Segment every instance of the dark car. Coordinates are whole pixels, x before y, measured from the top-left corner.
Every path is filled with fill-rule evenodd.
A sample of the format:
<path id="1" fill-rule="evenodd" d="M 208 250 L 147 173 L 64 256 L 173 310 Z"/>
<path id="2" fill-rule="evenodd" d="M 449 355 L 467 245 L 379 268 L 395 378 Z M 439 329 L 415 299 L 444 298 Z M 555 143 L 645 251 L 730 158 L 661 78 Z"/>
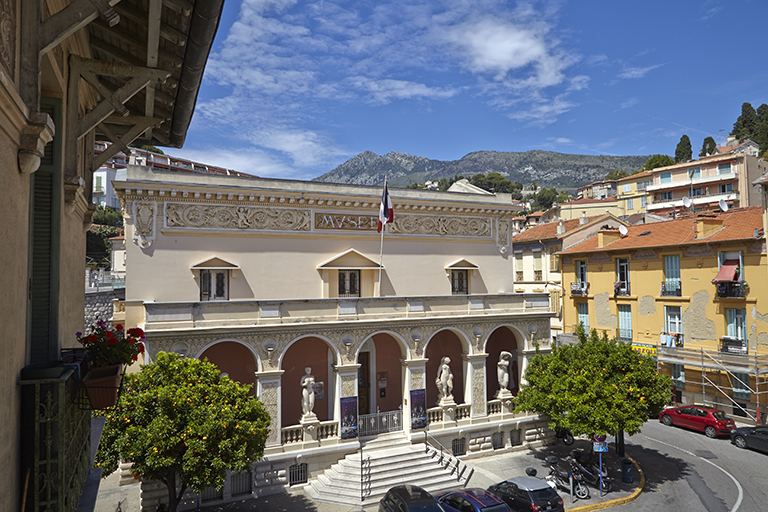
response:
<path id="1" fill-rule="evenodd" d="M 479 488 L 467 488 L 459 490 L 443 492 L 435 495 L 438 501 L 447 512 L 510 512 L 509 506 L 498 497 L 483 489 Z"/>
<path id="2" fill-rule="evenodd" d="M 533 510 L 559 512 L 564 512 L 564 503 L 556 491 L 544 480 L 531 476 L 520 476 L 489 486 L 488 491 L 502 499 L 513 511 L 524 511 L 529 512 Z"/>
<path id="3" fill-rule="evenodd" d="M 679 407 L 662 410 L 659 416 L 659 420 L 666 425 L 670 426 L 673 425 L 704 432 L 709 438 L 714 438 L 720 435 L 728 435 L 735 427 L 735 423 L 723 410 L 702 406 L 683 406 Z"/>
<path id="4" fill-rule="evenodd" d="M 414 485 L 399 485 L 389 489 L 385 495 L 380 501 L 378 512 L 445 512 L 432 495 L 422 488 Z"/>
<path id="5" fill-rule="evenodd" d="M 731 431 L 730 436 L 731 442 L 740 448 L 751 448 L 760 451 L 764 453 L 768 453 L 768 426 L 759 426 L 755 427 L 745 427 L 737 428 Z"/>

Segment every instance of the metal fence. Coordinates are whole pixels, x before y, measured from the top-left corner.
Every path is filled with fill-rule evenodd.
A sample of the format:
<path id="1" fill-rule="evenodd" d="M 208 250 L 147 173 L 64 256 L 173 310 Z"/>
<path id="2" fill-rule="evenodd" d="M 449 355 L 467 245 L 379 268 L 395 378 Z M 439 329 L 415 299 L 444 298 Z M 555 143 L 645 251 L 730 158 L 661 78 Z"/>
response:
<path id="1" fill-rule="evenodd" d="M 388 432 L 399 431 L 403 429 L 402 420 L 402 410 L 389 411 L 358 416 L 358 422 L 359 436 L 365 436 Z"/>

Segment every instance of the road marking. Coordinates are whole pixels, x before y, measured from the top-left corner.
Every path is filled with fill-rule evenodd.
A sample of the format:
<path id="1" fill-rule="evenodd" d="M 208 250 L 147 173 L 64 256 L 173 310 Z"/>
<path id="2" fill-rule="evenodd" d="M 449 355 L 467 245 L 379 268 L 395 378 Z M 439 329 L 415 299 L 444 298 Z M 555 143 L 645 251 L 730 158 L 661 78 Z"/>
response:
<path id="1" fill-rule="evenodd" d="M 723 468 L 714 463 L 687 450 L 648 436 L 640 434 L 640 436 L 663 445 L 676 449 L 692 456 L 700 459 L 712 465 L 724 473 L 732 479 L 738 490 L 738 498 L 731 512 L 737 512 L 743 499 L 743 491 L 742 487 L 736 478 Z"/>

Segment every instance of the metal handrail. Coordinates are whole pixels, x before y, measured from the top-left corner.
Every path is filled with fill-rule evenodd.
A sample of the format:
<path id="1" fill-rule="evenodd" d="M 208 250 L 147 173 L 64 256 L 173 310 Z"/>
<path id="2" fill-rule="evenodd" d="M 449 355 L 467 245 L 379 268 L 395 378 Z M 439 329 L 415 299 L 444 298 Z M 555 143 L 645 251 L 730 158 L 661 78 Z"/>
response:
<path id="1" fill-rule="evenodd" d="M 447 461 L 445 465 L 446 469 L 448 468 L 451 462 L 451 459 L 455 459 L 455 463 L 453 467 L 457 474 L 457 479 L 461 481 L 464 473 L 469 466 L 465 463 L 463 469 L 461 469 L 461 460 L 450 452 L 436 439 L 426 431 L 424 432 L 425 438 L 424 440 L 425 444 L 425 453 L 429 453 L 430 446 L 437 454 L 437 450 L 429 441 L 430 437 L 440 448 L 440 456 L 437 463 L 442 465 L 444 453 L 452 455 L 447 456 Z M 474 468 L 470 468 L 470 473 L 464 480 L 464 484 L 466 485 L 474 472 Z"/>

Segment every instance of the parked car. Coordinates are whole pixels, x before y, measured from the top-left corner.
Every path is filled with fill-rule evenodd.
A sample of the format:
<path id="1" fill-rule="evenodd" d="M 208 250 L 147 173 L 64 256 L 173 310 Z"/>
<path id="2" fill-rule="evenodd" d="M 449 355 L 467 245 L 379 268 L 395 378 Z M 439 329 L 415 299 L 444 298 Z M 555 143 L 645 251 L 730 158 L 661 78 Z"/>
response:
<path id="1" fill-rule="evenodd" d="M 680 407 L 665 409 L 660 412 L 659 420 L 667 426 L 673 425 L 704 432 L 709 438 L 714 438 L 720 435 L 728 435 L 735 427 L 735 423 L 723 410 L 702 406 L 682 406 Z"/>
<path id="2" fill-rule="evenodd" d="M 428 492 L 422 488 L 414 485 L 398 485 L 389 489 L 385 495 L 380 501 L 378 512 L 444 512 L 445 511 L 433 496 Z"/>
<path id="3" fill-rule="evenodd" d="M 553 488 L 544 480 L 531 476 L 520 476 L 489 486 L 488 491 L 502 499 L 513 511 L 522 511 L 529 512 L 533 510 L 557 512 L 564 512 L 564 501 Z"/>
<path id="4" fill-rule="evenodd" d="M 731 442 L 739 448 L 751 448 L 760 451 L 764 453 L 768 453 L 768 426 L 759 426 L 755 427 L 743 427 L 737 428 L 731 431 L 730 436 Z"/>
<path id="5" fill-rule="evenodd" d="M 443 492 L 433 495 L 447 512 L 510 512 L 509 506 L 497 496 L 481 488 L 467 488 L 459 490 Z"/>

